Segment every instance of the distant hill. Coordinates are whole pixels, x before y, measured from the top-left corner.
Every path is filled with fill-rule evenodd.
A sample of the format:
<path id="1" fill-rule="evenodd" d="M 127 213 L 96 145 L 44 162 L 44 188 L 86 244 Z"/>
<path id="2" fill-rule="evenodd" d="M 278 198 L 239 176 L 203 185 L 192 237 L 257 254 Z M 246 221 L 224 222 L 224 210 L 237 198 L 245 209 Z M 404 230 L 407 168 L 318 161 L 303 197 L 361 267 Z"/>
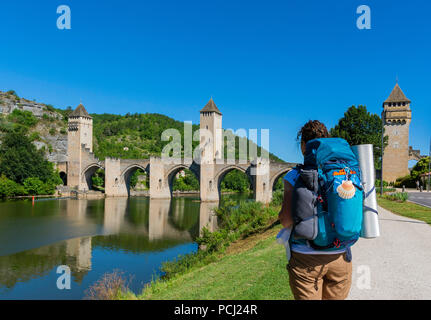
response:
<path id="1" fill-rule="evenodd" d="M 99 159 L 103 159 L 108 156 L 122 158 L 148 158 L 153 155 L 160 156 L 164 146 L 170 142 L 161 141 L 161 136 L 163 131 L 170 128 L 177 129 L 181 134 L 183 140 L 184 136 L 184 123 L 173 119 L 165 115 L 150 113 L 144 114 L 127 114 L 123 116 L 108 114 L 90 114 L 93 118 L 94 134 L 94 149 L 95 154 Z M 239 152 L 239 140 L 244 139 L 249 143 L 249 139 L 236 137 L 235 151 L 237 159 Z M 278 157 L 270 153 L 270 160 L 282 162 Z M 192 144 L 193 150 L 198 146 L 199 142 L 195 140 Z M 199 129 L 199 125 L 192 125 L 193 132 Z M 225 158 L 227 155 L 227 147 L 225 147 Z M 260 147 L 257 147 L 258 153 L 260 155 Z"/>
<path id="2" fill-rule="evenodd" d="M 90 114 L 93 118 L 94 152 L 97 157 L 102 160 L 106 157 L 137 159 L 148 158 L 153 155 L 160 156 L 162 149 L 169 142 L 161 141 L 161 133 L 168 128 L 176 128 L 183 137 L 184 123 L 164 115 L 151 113 L 139 114 L 129 114 L 124 115 L 104 114 Z M 47 159 L 53 162 L 67 161 L 67 127 L 68 115 L 72 112 L 72 108 L 61 109 L 55 108 L 51 105 L 20 98 L 14 91 L 0 92 L 0 132 L 8 130 L 17 125 L 27 128 L 34 144 L 39 148 L 45 148 Z M 270 153 L 270 160 L 284 162 L 278 157 Z M 239 139 L 246 139 L 248 144 L 248 139 L 236 137 L 236 154 L 238 155 Z M 200 125 L 193 125 L 193 131 L 198 130 Z M 193 149 L 200 143 L 196 141 L 193 145 Z M 257 153 L 260 154 L 260 146 Z"/>

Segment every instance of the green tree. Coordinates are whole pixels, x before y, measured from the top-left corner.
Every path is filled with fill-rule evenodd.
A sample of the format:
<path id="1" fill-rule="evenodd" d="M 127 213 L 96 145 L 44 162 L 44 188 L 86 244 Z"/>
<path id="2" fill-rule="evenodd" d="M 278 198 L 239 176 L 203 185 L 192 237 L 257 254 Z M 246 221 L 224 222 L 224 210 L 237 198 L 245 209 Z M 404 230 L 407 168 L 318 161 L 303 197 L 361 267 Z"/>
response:
<path id="1" fill-rule="evenodd" d="M 382 125 L 382 118 L 376 114 L 370 114 L 365 106 L 361 105 L 357 107 L 353 106 L 348 109 L 335 127 L 330 129 L 330 135 L 333 137 L 339 137 L 347 140 L 351 146 L 361 144 L 373 144 L 375 166 L 376 170 L 381 168 L 381 149 Z M 384 147 L 386 147 L 388 142 L 388 137 L 384 136 Z"/>
<path id="2" fill-rule="evenodd" d="M 424 157 L 418 161 L 412 169 L 411 171 L 411 175 L 412 179 L 416 181 L 418 179 L 419 179 L 421 174 L 427 173 L 429 169 L 429 165 L 430 157 Z"/>
<path id="3" fill-rule="evenodd" d="M 222 181 L 221 184 L 221 189 L 227 191 L 245 192 L 250 190 L 251 188 L 250 182 L 249 179 L 246 174 L 238 170 L 233 170 L 226 174 L 226 175 Z"/>
<path id="4" fill-rule="evenodd" d="M 42 181 L 38 178 L 33 177 L 29 177 L 24 180 L 23 184 L 26 191 L 29 195 L 37 195 L 44 194 L 45 189 L 44 182 Z"/>
<path id="5" fill-rule="evenodd" d="M 190 170 L 186 169 L 184 169 L 185 176 L 174 177 L 173 182 L 173 190 L 176 191 L 199 191 L 200 187 L 199 186 L 199 182 L 195 176 Z"/>
<path id="6" fill-rule="evenodd" d="M 95 173 L 93 174 L 92 179 L 92 185 L 94 189 L 101 190 L 103 191 L 104 190 L 105 182 L 105 173 L 103 169 L 97 169 Z"/>
<path id="7" fill-rule="evenodd" d="M 60 177 L 55 177 L 56 173 L 53 169 L 53 164 L 46 160 L 42 151 L 36 149 L 29 138 L 26 135 L 24 130 L 13 130 L 5 134 L 0 145 L 0 173 L 10 179 L 22 185 L 25 179 L 33 177 L 38 178 L 44 182 L 54 182 Z"/>

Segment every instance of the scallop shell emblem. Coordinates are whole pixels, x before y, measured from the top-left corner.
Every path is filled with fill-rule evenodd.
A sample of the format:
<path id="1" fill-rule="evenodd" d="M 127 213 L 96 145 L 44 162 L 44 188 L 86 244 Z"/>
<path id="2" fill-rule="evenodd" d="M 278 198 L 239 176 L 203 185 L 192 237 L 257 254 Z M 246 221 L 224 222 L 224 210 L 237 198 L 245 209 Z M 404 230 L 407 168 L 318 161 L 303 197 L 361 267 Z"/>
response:
<path id="1" fill-rule="evenodd" d="M 337 192 L 340 197 L 344 199 L 350 199 L 354 197 L 356 191 L 354 186 L 351 181 L 347 180 L 344 180 L 341 185 L 340 184 L 337 188 Z"/>

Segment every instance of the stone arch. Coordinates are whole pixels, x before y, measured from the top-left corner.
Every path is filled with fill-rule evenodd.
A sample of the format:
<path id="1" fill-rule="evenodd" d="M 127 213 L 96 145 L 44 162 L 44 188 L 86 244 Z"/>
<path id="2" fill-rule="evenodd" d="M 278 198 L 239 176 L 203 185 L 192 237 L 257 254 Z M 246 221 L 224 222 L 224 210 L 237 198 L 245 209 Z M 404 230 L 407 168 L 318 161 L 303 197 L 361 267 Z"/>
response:
<path id="1" fill-rule="evenodd" d="M 237 170 L 246 174 L 247 178 L 249 179 L 250 185 L 252 190 L 254 190 L 255 181 L 254 181 L 253 177 L 250 173 L 251 167 L 244 167 L 233 164 L 227 166 L 223 168 L 215 175 L 213 183 L 216 186 L 219 197 L 220 200 L 221 196 L 221 183 L 225 176 L 230 172 L 234 170 Z"/>
<path id="2" fill-rule="evenodd" d="M 132 175 L 136 170 L 140 169 L 145 172 L 148 176 L 150 174 L 149 165 L 150 164 L 145 165 L 137 164 L 131 164 L 121 172 L 120 177 L 120 181 L 117 182 L 120 183 L 124 183 L 126 187 L 127 191 L 127 195 L 130 196 L 130 179 Z"/>
<path id="3" fill-rule="evenodd" d="M 173 190 L 173 180 L 175 176 L 179 171 L 183 169 L 187 169 L 191 171 L 193 173 L 200 185 L 200 171 L 198 166 L 194 163 L 190 165 L 182 164 L 180 164 L 176 165 L 170 168 L 167 171 L 164 177 L 165 181 L 167 181 L 169 188 L 170 193 L 172 196 Z"/>
<path id="4" fill-rule="evenodd" d="M 62 179 L 64 187 L 65 186 L 67 186 L 67 173 L 64 171 L 60 171 L 59 174 L 60 178 Z"/>
<path id="5" fill-rule="evenodd" d="M 274 174 L 270 181 L 271 190 L 273 191 L 276 183 L 279 178 L 283 176 L 288 172 L 292 170 L 292 168 L 285 168 L 281 170 Z"/>
<path id="6" fill-rule="evenodd" d="M 82 189 L 85 191 L 93 189 L 92 188 L 92 177 L 97 170 L 100 169 L 105 169 L 101 164 L 97 163 L 93 163 L 89 165 L 82 171 L 81 176 L 81 185 L 84 187 L 80 189 Z"/>

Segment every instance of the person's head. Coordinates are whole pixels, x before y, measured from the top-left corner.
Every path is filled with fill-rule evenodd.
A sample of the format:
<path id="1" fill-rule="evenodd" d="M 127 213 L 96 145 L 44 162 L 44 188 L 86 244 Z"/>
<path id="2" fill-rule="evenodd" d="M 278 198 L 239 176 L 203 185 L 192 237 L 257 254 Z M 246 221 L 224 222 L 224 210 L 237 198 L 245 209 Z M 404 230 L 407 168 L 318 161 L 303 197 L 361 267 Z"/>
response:
<path id="1" fill-rule="evenodd" d="M 329 136 L 328 130 L 324 124 L 317 120 L 310 120 L 300 129 L 297 135 L 297 140 L 300 141 L 302 153 L 305 154 L 306 148 L 306 143 L 311 140 L 321 138 L 328 138 Z"/>

